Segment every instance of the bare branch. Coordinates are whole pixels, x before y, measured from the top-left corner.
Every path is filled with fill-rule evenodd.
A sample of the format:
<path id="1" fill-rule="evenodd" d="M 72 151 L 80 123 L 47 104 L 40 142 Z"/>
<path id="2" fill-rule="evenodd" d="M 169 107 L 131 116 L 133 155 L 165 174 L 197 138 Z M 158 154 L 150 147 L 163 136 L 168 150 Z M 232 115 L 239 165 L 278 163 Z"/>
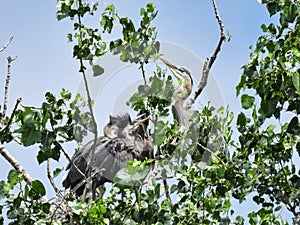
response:
<path id="1" fill-rule="evenodd" d="M 11 66 L 11 62 L 13 62 L 17 57 L 17 56 L 12 58 L 12 57 L 8 56 L 10 57 L 7 58 L 8 62 L 7 74 L 5 87 L 4 98 L 3 109 L 2 116 L 4 119 L 6 114 L 8 102 L 8 91 L 11 74 L 11 70 L 10 72 Z"/>
<path id="2" fill-rule="evenodd" d="M 9 152 L 1 143 L 0 145 L 0 152 L 3 157 L 20 173 L 22 174 L 26 183 L 30 186 L 32 185 L 32 179 L 31 177 L 25 170 L 21 165 Z"/>
<path id="3" fill-rule="evenodd" d="M 93 112 L 92 101 L 90 94 L 87 78 L 85 73 L 85 69 L 84 65 L 83 60 L 84 59 L 80 58 L 80 71 L 82 74 L 87 95 L 88 100 L 88 104 L 89 110 L 91 114 L 93 125 L 94 134 L 94 138 L 93 145 L 91 151 L 91 159 L 88 166 L 89 166 L 89 175 L 91 178 L 92 174 L 92 166 L 94 162 L 94 158 L 96 146 L 97 144 L 98 132 L 96 120 Z M 78 22 L 80 26 L 82 25 L 81 18 L 81 17 L 78 13 Z M 79 5 L 82 5 L 82 1 L 80 0 L 79 1 Z M 81 39 L 83 39 L 81 31 L 80 33 Z"/>
<path id="4" fill-rule="evenodd" d="M 1 48 L 0 47 L 0 52 L 4 51 L 9 45 L 12 41 L 14 37 L 15 36 L 11 36 L 5 45 Z"/>
<path id="5" fill-rule="evenodd" d="M 92 119 L 94 131 L 94 138 L 91 155 L 91 160 L 89 164 L 89 176 L 91 176 L 92 171 L 92 167 L 94 160 L 95 151 L 97 143 L 98 133 L 96 120 L 93 111 L 92 104 L 92 100 L 91 98 L 89 89 L 87 80 L 86 75 L 84 70 L 82 70 L 83 80 L 84 78 L 85 87 L 88 99 L 88 104 Z M 83 61 L 84 60 L 80 59 L 81 68 L 83 68 Z"/>
<path id="6" fill-rule="evenodd" d="M 47 159 L 47 176 L 49 180 L 51 185 L 52 185 L 53 188 L 56 193 L 57 196 L 58 194 L 59 196 L 60 192 L 55 183 L 54 182 L 53 177 L 51 175 L 50 163 L 50 159 Z"/>
<path id="7" fill-rule="evenodd" d="M 147 85 L 147 81 L 145 72 L 144 67 L 144 63 L 141 62 L 140 64 L 140 68 L 142 72 L 142 75 L 144 80 L 144 84 Z"/>
<path id="8" fill-rule="evenodd" d="M 0 132 L 0 134 L 3 133 L 4 133 L 8 130 L 10 125 L 11 125 L 14 115 L 19 104 L 21 103 L 22 99 L 20 98 L 18 98 L 16 102 L 15 106 L 9 120 L 7 124 Z"/>
<path id="9" fill-rule="evenodd" d="M 215 61 L 219 52 L 221 51 L 221 47 L 223 43 L 226 39 L 224 30 L 224 26 L 219 14 L 215 0 L 212 0 L 213 5 L 216 18 L 220 28 L 220 37 L 216 48 L 212 55 L 211 55 L 209 59 L 207 58 L 204 64 L 202 72 L 202 78 L 200 83 L 196 91 L 195 91 L 193 96 L 189 99 L 185 108 L 187 110 L 189 110 L 199 96 L 201 94 L 207 83 L 209 73 L 211 69 L 211 68 Z"/>
<path id="10" fill-rule="evenodd" d="M 164 176 L 163 180 L 163 184 L 165 192 L 166 198 L 170 200 L 171 201 L 170 195 L 169 188 L 167 181 L 167 180 Z"/>

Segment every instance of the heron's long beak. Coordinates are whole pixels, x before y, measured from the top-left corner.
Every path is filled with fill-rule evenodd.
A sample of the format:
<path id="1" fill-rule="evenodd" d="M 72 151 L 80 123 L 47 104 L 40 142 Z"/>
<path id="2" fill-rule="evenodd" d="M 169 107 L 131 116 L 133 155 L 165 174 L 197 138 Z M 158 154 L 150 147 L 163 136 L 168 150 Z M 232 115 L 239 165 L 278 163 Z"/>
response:
<path id="1" fill-rule="evenodd" d="M 160 55 L 159 58 L 165 65 L 167 65 L 174 75 L 178 80 L 182 80 L 183 78 L 182 73 L 179 68 L 171 63 L 162 57 Z"/>

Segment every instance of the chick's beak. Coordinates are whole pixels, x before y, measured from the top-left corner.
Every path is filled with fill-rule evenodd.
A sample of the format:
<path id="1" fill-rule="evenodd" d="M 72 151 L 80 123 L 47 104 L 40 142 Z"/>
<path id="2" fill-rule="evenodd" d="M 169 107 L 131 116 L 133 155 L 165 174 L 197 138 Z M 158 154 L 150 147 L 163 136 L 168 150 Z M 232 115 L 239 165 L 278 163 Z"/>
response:
<path id="1" fill-rule="evenodd" d="M 141 124 L 145 122 L 149 119 L 147 116 L 146 118 L 139 120 L 132 125 L 135 127 L 137 127 Z"/>

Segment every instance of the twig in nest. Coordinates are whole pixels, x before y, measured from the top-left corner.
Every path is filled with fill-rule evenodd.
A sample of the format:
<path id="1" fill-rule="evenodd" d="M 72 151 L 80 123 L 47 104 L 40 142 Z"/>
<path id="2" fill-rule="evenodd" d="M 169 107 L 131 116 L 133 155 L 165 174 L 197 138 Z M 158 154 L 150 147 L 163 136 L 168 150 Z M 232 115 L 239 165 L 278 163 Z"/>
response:
<path id="1" fill-rule="evenodd" d="M 214 52 L 210 57 L 211 58 L 206 58 L 203 68 L 202 73 L 202 78 L 200 83 L 196 91 L 195 91 L 193 96 L 189 99 L 187 104 L 185 108 L 187 110 L 189 110 L 199 96 L 201 94 L 207 83 L 209 73 L 211 69 L 211 68 L 215 61 L 219 52 L 221 51 L 221 47 L 223 43 L 226 39 L 224 30 L 224 26 L 219 14 L 215 0 L 212 0 L 213 5 L 216 18 L 220 28 L 220 37 L 216 48 Z"/>

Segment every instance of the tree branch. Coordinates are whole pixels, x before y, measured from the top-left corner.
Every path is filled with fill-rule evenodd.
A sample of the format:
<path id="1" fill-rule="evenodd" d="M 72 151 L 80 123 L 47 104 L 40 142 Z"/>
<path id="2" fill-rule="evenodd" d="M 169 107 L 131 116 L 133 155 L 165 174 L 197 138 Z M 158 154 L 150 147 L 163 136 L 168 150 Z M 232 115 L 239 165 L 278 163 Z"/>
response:
<path id="1" fill-rule="evenodd" d="M 84 65 L 83 60 L 82 58 L 79 59 L 80 63 L 80 71 L 82 74 L 87 95 L 88 100 L 88 104 L 89 110 L 90 111 L 93 124 L 94 132 L 94 138 L 93 145 L 91 151 L 91 159 L 88 165 L 89 169 L 89 177 L 92 177 L 92 166 L 94 162 L 95 149 L 96 149 L 98 134 L 97 125 L 95 117 L 93 112 L 92 101 L 90 94 L 87 78 L 85 73 L 85 69 Z M 82 25 L 81 16 L 80 14 L 77 14 L 78 18 L 78 22 L 81 28 Z M 82 40 L 83 40 L 82 31 L 80 31 L 79 34 L 80 35 Z M 82 4 L 82 1 L 80 0 L 78 2 L 79 4 L 79 8 Z M 90 179 L 86 179 L 87 182 Z"/>
<path id="2" fill-rule="evenodd" d="M 73 161 L 64 149 L 62 145 L 59 143 L 57 144 L 59 144 L 61 149 L 63 153 L 70 163 L 76 170 L 85 180 L 87 179 L 85 175 L 73 162 Z"/>
<path id="3" fill-rule="evenodd" d="M 189 99 L 185 108 L 187 110 L 189 110 L 199 96 L 200 95 L 207 84 L 208 76 L 212 66 L 214 63 L 216 59 L 218 54 L 221 50 L 221 47 L 223 43 L 226 39 L 224 30 L 224 26 L 219 14 L 217 7 L 216 1 L 214 0 L 212 0 L 213 5 L 216 18 L 220 28 L 220 37 L 216 48 L 212 55 L 211 54 L 210 58 L 206 58 L 203 68 L 202 73 L 202 78 L 200 83 L 196 91 L 195 91 L 193 96 Z"/>
<path id="4" fill-rule="evenodd" d="M 0 145 L 0 152 L 3 157 L 20 173 L 22 174 L 26 183 L 30 186 L 32 185 L 32 179 L 31 177 L 25 170 L 21 165 L 9 152 L 1 143 Z"/>
<path id="5" fill-rule="evenodd" d="M 6 132 L 9 128 L 10 124 L 11 125 L 14 115 L 19 104 L 21 103 L 22 99 L 20 98 L 18 98 L 16 102 L 15 106 L 9 120 L 7 124 L 0 132 L 0 134 L 2 134 Z"/>
<path id="6" fill-rule="evenodd" d="M 89 86 L 88 88 L 88 83 L 85 72 L 86 71 L 82 70 L 82 73 L 84 81 L 86 91 L 88 99 L 88 105 L 91 115 L 93 124 L 94 136 L 93 144 L 91 154 L 91 160 L 89 164 L 89 176 L 91 176 L 92 170 L 91 166 L 92 167 L 94 160 L 95 151 L 97 143 L 98 133 L 96 120 L 93 111 L 92 104 L 92 100 L 90 95 Z M 80 59 L 80 65 L 82 69 L 83 67 L 83 61 L 84 60 Z"/>
<path id="7" fill-rule="evenodd" d="M 11 70 L 10 72 L 11 66 L 11 62 L 13 62 L 17 57 L 18 56 L 13 57 L 13 58 L 9 56 L 7 59 L 8 60 L 8 64 L 6 80 L 4 96 L 4 99 L 3 108 L 2 116 L 4 119 L 6 114 L 8 102 L 8 91 L 11 74 Z"/>
<path id="8" fill-rule="evenodd" d="M 140 67 L 144 81 L 144 84 L 147 85 L 147 81 L 145 72 L 144 68 L 144 64 L 142 61 L 140 64 Z"/>
<path id="9" fill-rule="evenodd" d="M 58 194 L 59 196 L 60 192 L 55 183 L 52 176 L 51 175 L 50 163 L 50 159 L 47 159 L 47 176 L 50 182 L 50 184 L 51 184 L 53 188 L 56 193 L 57 196 Z"/>
<path id="10" fill-rule="evenodd" d="M 15 36 L 11 36 L 7 42 L 0 50 L 0 52 L 4 51 L 9 45 L 12 41 L 14 37 Z"/>

